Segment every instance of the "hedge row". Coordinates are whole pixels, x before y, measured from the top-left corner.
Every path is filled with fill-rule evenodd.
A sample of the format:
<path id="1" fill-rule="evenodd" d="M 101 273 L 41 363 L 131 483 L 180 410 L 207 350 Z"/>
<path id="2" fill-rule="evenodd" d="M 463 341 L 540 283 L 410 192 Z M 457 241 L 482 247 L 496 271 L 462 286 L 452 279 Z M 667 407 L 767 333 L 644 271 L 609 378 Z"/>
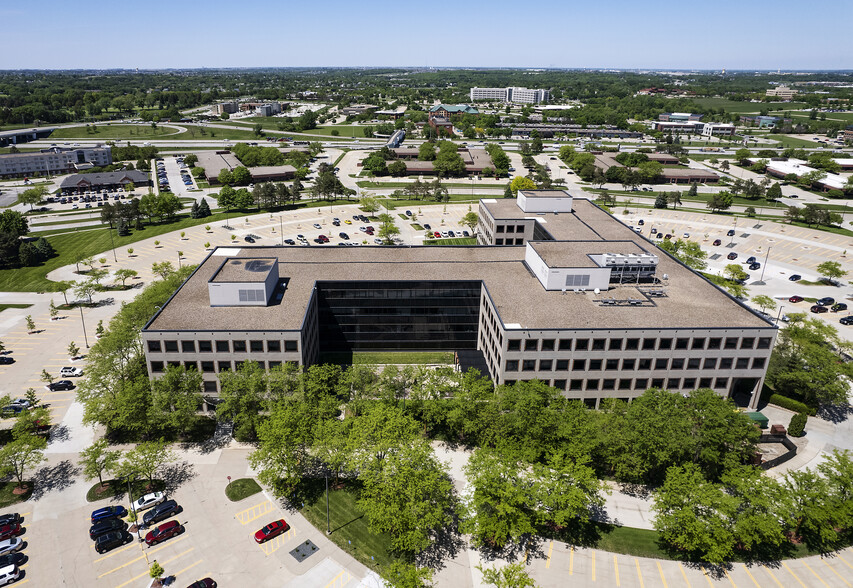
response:
<path id="1" fill-rule="evenodd" d="M 795 412 L 807 414 L 811 416 L 815 415 L 817 411 L 816 409 L 796 400 L 777 394 L 772 394 L 767 402 Z"/>

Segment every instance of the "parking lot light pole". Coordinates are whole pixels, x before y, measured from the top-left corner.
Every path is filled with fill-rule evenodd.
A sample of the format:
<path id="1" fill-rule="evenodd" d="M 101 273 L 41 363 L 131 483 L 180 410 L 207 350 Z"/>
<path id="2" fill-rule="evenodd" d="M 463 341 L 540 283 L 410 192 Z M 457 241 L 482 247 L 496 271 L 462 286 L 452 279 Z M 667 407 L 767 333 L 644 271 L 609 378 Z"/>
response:
<path id="1" fill-rule="evenodd" d="M 777 326 L 781 316 L 782 310 L 785 307 L 781 305 L 777 314 L 776 322 Z"/>
<path id="2" fill-rule="evenodd" d="M 116 264 L 117 262 L 117 258 L 114 243 L 114 239 L 112 233 L 112 229 L 110 226 L 109 231 L 109 232 L 111 240 L 112 251 L 114 255 L 114 260 Z"/>
<path id="3" fill-rule="evenodd" d="M 81 320 L 84 337 L 85 346 L 88 350 L 89 347 L 86 332 L 84 318 L 82 304 L 79 307 L 80 312 L 81 316 Z"/>
<path id="4" fill-rule="evenodd" d="M 762 270 L 759 282 L 763 283 L 763 280 L 764 272 L 766 268 L 768 259 L 769 259 L 769 253 L 772 247 L 769 246 L 765 257 L 765 261 L 762 267 Z"/>

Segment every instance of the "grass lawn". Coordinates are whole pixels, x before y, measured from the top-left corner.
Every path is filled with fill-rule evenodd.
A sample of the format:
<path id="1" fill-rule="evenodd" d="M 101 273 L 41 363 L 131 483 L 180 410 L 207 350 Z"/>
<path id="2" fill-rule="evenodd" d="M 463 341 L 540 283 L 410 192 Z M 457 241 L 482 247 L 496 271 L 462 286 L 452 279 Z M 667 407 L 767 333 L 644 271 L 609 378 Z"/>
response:
<path id="1" fill-rule="evenodd" d="M 318 135 L 327 135 L 331 136 L 331 131 L 337 130 L 340 138 L 361 139 L 369 139 L 369 137 L 365 137 L 363 133 L 363 127 L 347 125 L 333 125 L 329 126 L 323 126 L 308 130 L 302 131 L 303 134 Z"/>
<path id="2" fill-rule="evenodd" d="M 141 139 L 170 137 L 177 138 L 178 132 L 172 127 L 159 127 L 155 129 L 148 125 L 126 125 L 121 124 L 115 125 L 97 124 L 94 132 L 88 132 L 85 126 L 73 127 L 61 127 L 51 133 L 49 139 L 66 139 L 70 138 L 83 139 Z"/>
<path id="3" fill-rule="evenodd" d="M 120 499 L 124 501 L 130 502 L 126 497 L 128 486 L 126 482 L 122 480 L 110 479 L 105 481 L 102 486 L 98 481 L 88 490 L 86 496 L 87 502 L 95 502 L 100 500 L 113 499 Z M 165 487 L 165 482 L 156 478 L 151 485 L 147 480 L 136 480 L 131 483 L 131 500 L 135 500 L 145 494 L 151 492 L 162 491 Z"/>
<path id="4" fill-rule="evenodd" d="M 239 501 L 257 493 L 261 492 L 261 488 L 254 479 L 248 478 L 242 478 L 230 482 L 226 487 L 225 491 L 227 498 L 233 502 Z"/>
<path id="5" fill-rule="evenodd" d="M 333 363 L 346 365 L 361 364 L 379 365 L 390 364 L 453 364 L 453 352 L 363 352 L 349 353 L 345 352 L 321 354 L 321 363 Z"/>
<path id="6" fill-rule="evenodd" d="M 28 308 L 33 305 L 27 304 L 0 304 L 0 312 L 1 312 L 6 309 L 12 308 L 21 309 Z"/>
<path id="7" fill-rule="evenodd" d="M 349 488 L 329 491 L 329 519 L 331 531 L 330 539 L 336 544 L 366 566 L 378 571 L 397 560 L 390 552 L 390 537 L 385 534 L 377 534 L 370 531 L 363 514 L 356 505 L 357 496 L 355 491 Z M 326 526 L 326 507 L 325 494 L 319 487 L 313 502 L 307 502 L 300 512 L 316 528 L 325 532 Z M 319 480 L 316 485 L 323 486 L 325 480 Z"/>
<path id="8" fill-rule="evenodd" d="M 463 245 L 476 245 L 477 241 L 476 238 L 466 238 L 448 238 L 425 240 L 424 245 L 440 246 Z"/>
<path id="9" fill-rule="evenodd" d="M 819 144 L 813 141 L 806 140 L 781 134 L 770 134 L 766 136 L 767 139 L 777 141 L 780 148 L 787 148 L 791 147 L 796 148 L 803 147 L 810 148 L 819 146 Z M 756 145 L 753 149 L 760 149 Z"/>
<path id="10" fill-rule="evenodd" d="M 2 508 L 28 500 L 32 494 L 33 486 L 32 482 L 24 482 L 27 486 L 27 491 L 19 495 L 12 492 L 17 485 L 17 481 L 13 480 L 14 481 L 0 482 L 0 508 Z"/>
<path id="11" fill-rule="evenodd" d="M 384 182 L 377 182 L 366 180 L 358 181 L 357 185 L 362 188 L 382 189 L 389 188 L 404 188 L 414 183 L 415 179 L 409 182 L 398 181 Z M 446 188 L 464 188 L 470 190 L 472 189 L 472 183 L 454 183 L 442 182 L 442 186 Z M 476 184 L 473 189 L 488 188 L 494 188 L 505 189 L 507 184 Z M 493 195 L 490 197 L 497 197 Z"/>
<path id="12" fill-rule="evenodd" d="M 798 102 L 783 102 L 759 103 L 732 101 L 726 98 L 714 98 L 696 98 L 692 100 L 704 108 L 712 108 L 716 109 L 723 108 L 726 112 L 737 113 L 759 113 L 762 109 L 773 110 L 796 110 L 804 107 L 806 103 Z"/>

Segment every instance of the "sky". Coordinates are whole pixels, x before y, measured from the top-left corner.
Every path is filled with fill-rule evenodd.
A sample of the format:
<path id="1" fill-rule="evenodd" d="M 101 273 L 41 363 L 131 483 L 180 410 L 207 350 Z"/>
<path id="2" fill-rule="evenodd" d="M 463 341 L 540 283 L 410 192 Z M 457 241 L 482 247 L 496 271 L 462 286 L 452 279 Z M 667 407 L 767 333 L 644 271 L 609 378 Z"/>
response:
<path id="1" fill-rule="evenodd" d="M 0 6 L 0 69 L 59 69 L 367 66 L 621 68 L 762 70 L 853 69 L 853 0 L 826 0 L 816 5 L 790 0 L 650 0 L 579 1 L 575 0 L 412 2 L 408 0 L 339 0 L 243 2 L 232 0 L 182 0 L 177 2 L 116 0 L 88 0 L 84 3 L 61 0 L 1 1 Z"/>

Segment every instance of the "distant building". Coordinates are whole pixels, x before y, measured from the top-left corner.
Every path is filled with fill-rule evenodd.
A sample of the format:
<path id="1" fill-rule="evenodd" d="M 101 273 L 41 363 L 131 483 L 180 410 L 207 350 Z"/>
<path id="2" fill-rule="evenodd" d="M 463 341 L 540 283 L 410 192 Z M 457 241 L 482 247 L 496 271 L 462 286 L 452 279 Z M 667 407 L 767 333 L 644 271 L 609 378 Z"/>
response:
<path id="1" fill-rule="evenodd" d="M 702 125 L 701 135 L 709 137 L 714 136 L 733 136 L 735 133 L 735 127 L 733 124 L 725 123 L 706 123 Z"/>
<path id="2" fill-rule="evenodd" d="M 217 184 L 219 173 L 224 169 L 232 170 L 237 167 L 244 167 L 237 157 L 229 151 L 203 151 L 195 153 L 198 158 L 197 167 L 204 168 L 206 180 L 211 184 Z M 254 182 L 279 181 L 291 179 L 295 176 L 296 168 L 289 165 L 276 166 L 247 167 Z"/>
<path id="3" fill-rule="evenodd" d="M 683 167 L 664 167 L 661 171 L 661 178 L 664 183 L 715 183 L 719 181 L 719 177 L 716 173 L 706 170 Z M 607 152 L 608 153 L 595 153 L 595 167 L 601 168 L 604 173 L 611 167 L 626 167 L 615 159 L 615 154 Z M 669 154 L 648 153 L 649 160 L 658 162 L 662 165 L 673 165 L 678 163 L 678 159 Z"/>
<path id="4" fill-rule="evenodd" d="M 343 115 L 347 116 L 354 115 L 360 115 L 366 112 L 377 108 L 377 106 L 368 104 L 355 104 L 340 109 L 339 112 Z"/>
<path id="5" fill-rule="evenodd" d="M 642 138 L 643 132 L 624 130 L 606 125 L 589 125 L 585 126 L 574 124 L 530 123 L 498 123 L 497 127 L 510 127 L 512 136 L 529 137 L 533 131 L 538 131 L 543 138 L 551 138 L 557 133 L 574 134 L 578 136 L 594 138 Z"/>
<path id="6" fill-rule="evenodd" d="M 753 125 L 759 128 L 771 128 L 777 125 L 780 120 L 784 120 L 784 122 L 791 122 L 790 119 L 781 119 L 779 117 L 762 115 L 740 115 L 740 122 L 746 125 Z"/>
<path id="7" fill-rule="evenodd" d="M 0 132 L 0 147 L 18 144 L 36 140 L 46 138 L 55 130 L 55 127 L 41 127 L 43 128 L 19 129 Z"/>
<path id="8" fill-rule="evenodd" d="M 54 174 L 66 174 L 94 166 L 100 167 L 112 164 L 111 149 L 108 145 L 95 147 L 68 148 L 54 147 L 36 152 L 32 152 L 0 155 L 0 177 L 19 177 Z"/>
<path id="9" fill-rule="evenodd" d="M 227 102 L 215 104 L 212 109 L 213 114 L 219 115 L 226 114 L 232 114 L 238 112 L 239 106 L 235 100 L 231 102 Z"/>
<path id="10" fill-rule="evenodd" d="M 806 161 L 794 158 L 783 159 L 779 158 L 775 158 L 768 161 L 766 169 L 767 173 L 775 177 L 782 178 L 792 174 L 798 177 L 817 171 L 815 168 L 808 166 Z M 827 173 L 824 177 L 815 183 L 825 191 L 834 190 L 843 190 L 846 184 L 847 178 L 839 174 Z M 757 157 L 749 160 L 752 163 L 758 162 Z"/>
<path id="11" fill-rule="evenodd" d="M 849 127 L 840 133 L 840 137 L 843 141 L 848 142 L 853 142 L 853 127 Z"/>
<path id="12" fill-rule="evenodd" d="M 108 190 L 112 191 L 132 183 L 136 187 L 144 187 L 151 186 L 149 173 L 136 170 L 124 170 L 126 171 L 80 174 L 74 174 L 64 179 L 60 185 L 61 194 L 77 194 L 87 192 L 99 192 L 103 190 Z"/>
<path id="13" fill-rule="evenodd" d="M 550 101 L 550 91 L 542 89 L 531 89 L 519 87 L 493 88 L 475 88 L 470 89 L 470 97 L 471 101 L 484 100 L 500 101 L 512 103 L 518 103 L 535 104 Z"/>
<path id="14" fill-rule="evenodd" d="M 398 148 L 394 149 L 397 158 L 405 163 L 407 175 L 430 175 L 435 174 L 434 166 L 432 161 L 421 161 L 417 159 L 419 154 L 419 148 Z M 458 151 L 463 161 L 466 173 L 472 175 L 482 173 L 487 167 L 493 167 L 491 157 L 485 149 L 463 148 Z"/>
<path id="15" fill-rule="evenodd" d="M 393 120 L 396 120 L 404 116 L 407 109 L 405 105 L 393 110 L 378 110 L 374 113 L 376 116 L 380 116 L 387 117 Z"/>
<path id="16" fill-rule="evenodd" d="M 701 120 L 703 116 L 702 114 L 683 113 L 664 113 L 659 115 L 658 120 L 666 122 L 684 122 L 697 121 Z"/>
<path id="17" fill-rule="evenodd" d="M 431 107 L 428 114 L 429 119 L 438 118 L 450 119 L 453 114 L 466 114 L 479 115 L 479 112 L 477 108 L 465 104 L 449 105 L 440 104 Z"/>
<path id="18" fill-rule="evenodd" d="M 766 92 L 766 96 L 771 97 L 775 97 L 779 98 L 783 100 L 791 100 L 799 92 L 786 86 L 778 86 L 773 89 L 768 89 Z"/>

